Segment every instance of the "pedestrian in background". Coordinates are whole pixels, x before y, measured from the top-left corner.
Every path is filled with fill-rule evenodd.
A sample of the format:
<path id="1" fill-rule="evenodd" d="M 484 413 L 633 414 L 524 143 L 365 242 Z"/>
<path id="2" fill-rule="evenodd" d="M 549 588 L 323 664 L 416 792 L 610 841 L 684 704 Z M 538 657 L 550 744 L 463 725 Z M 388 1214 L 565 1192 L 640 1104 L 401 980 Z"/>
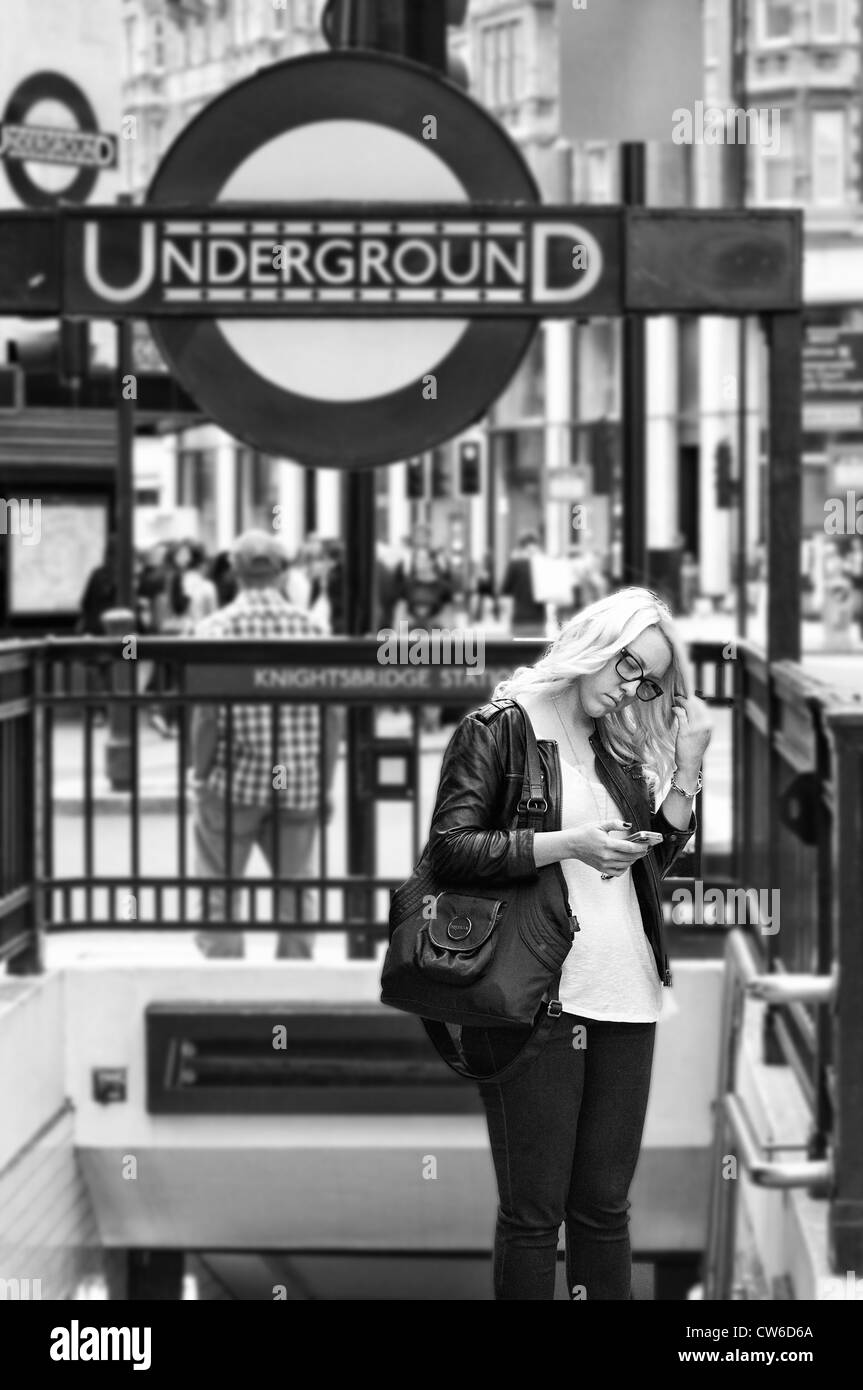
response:
<path id="1" fill-rule="evenodd" d="M 345 545 L 338 537 L 325 542 L 325 548 L 328 566 L 325 578 L 325 588 L 328 605 L 329 630 L 334 636 L 346 633 L 345 592 Z"/>
<path id="2" fill-rule="evenodd" d="M 412 630 L 428 631 L 432 626 L 445 626 L 446 608 L 453 598 L 453 583 L 449 567 L 440 549 L 433 546 L 431 528 L 424 523 L 415 527 L 409 542 L 407 555 L 397 564 L 395 573 L 396 605 L 396 621 L 407 621 Z"/>
<path id="3" fill-rule="evenodd" d="M 221 551 L 215 557 L 210 568 L 210 578 L 215 587 L 218 607 L 224 607 L 234 599 L 238 592 L 238 584 L 234 573 L 229 551 Z"/>
<path id="4" fill-rule="evenodd" d="M 137 592 L 142 625 L 141 630 L 145 635 L 159 636 L 167 611 L 167 590 L 169 575 L 167 559 L 169 546 L 166 542 L 159 542 L 146 553 L 137 579 Z M 147 695 L 153 695 L 167 688 L 167 675 L 169 668 L 162 662 L 147 661 L 142 664 L 139 674 L 140 690 Z M 173 737 L 174 730 L 167 719 L 161 703 L 149 700 L 144 707 L 148 724 L 164 738 Z"/>
<path id="5" fill-rule="evenodd" d="M 410 541 L 407 556 L 397 565 L 394 580 L 396 597 L 395 610 L 395 626 L 405 621 L 411 633 L 429 633 L 433 627 L 448 627 L 448 609 L 453 597 L 453 583 L 451 573 L 442 553 L 432 545 L 432 533 L 429 525 L 421 524 L 414 528 Z M 423 704 L 420 709 L 420 723 L 423 730 L 433 731 L 440 727 L 442 710 L 440 706 Z"/>
<path id="6" fill-rule="evenodd" d="M 504 617 L 514 637 L 544 637 L 547 618 L 546 604 L 536 601 L 534 594 L 533 558 L 542 554 L 539 536 L 535 531 L 526 531 L 520 535 L 510 557 L 500 591 L 504 604 Z"/>
<path id="7" fill-rule="evenodd" d="M 311 532 L 305 538 L 283 575 L 283 592 L 288 601 L 315 618 L 324 628 L 329 629 L 330 618 L 325 585 L 328 564 L 322 539 L 315 533 Z"/>
<path id="8" fill-rule="evenodd" d="M 215 585 L 206 576 L 206 554 L 203 546 L 193 540 L 182 543 L 175 554 L 175 570 L 172 581 L 173 587 L 172 606 L 177 622 L 177 635 L 191 635 L 197 625 L 218 608 L 218 598 Z"/>
<path id="9" fill-rule="evenodd" d="M 492 554 L 487 551 L 475 567 L 472 579 L 469 607 L 469 614 L 471 621 L 481 624 L 494 624 L 499 620 L 499 605 L 494 580 Z"/>
<path id="10" fill-rule="evenodd" d="M 81 634 L 98 636 L 106 634 L 101 617 L 106 611 L 116 606 L 117 594 L 117 538 L 111 535 L 106 542 L 102 562 L 90 572 L 80 602 L 80 614 L 76 629 Z"/>
<path id="11" fill-rule="evenodd" d="M 394 628 L 395 610 L 399 594 L 399 583 L 396 572 L 397 564 L 393 557 L 390 547 L 381 541 L 376 541 L 374 566 L 375 584 L 375 620 L 373 624 L 373 630 L 375 634 L 381 630 Z"/>
<path id="12" fill-rule="evenodd" d="M 255 844 L 260 848 L 272 871 L 287 877 L 312 875 L 317 830 L 322 802 L 329 806 L 329 792 L 339 748 L 341 714 L 332 704 L 325 707 L 326 760 L 321 784 L 320 751 L 322 716 L 319 707 L 292 703 L 276 704 L 277 735 L 274 750 L 271 705 L 265 703 L 232 705 L 230 744 L 228 737 L 228 716 L 223 706 L 197 705 L 192 726 L 193 773 L 196 796 L 194 823 L 195 873 L 216 883 L 226 875 L 241 877 Z M 318 638 L 326 634 L 307 614 L 287 601 L 278 585 L 288 558 L 277 539 L 266 532 L 254 530 L 243 533 L 232 548 L 232 561 L 240 589 L 235 600 L 199 623 L 194 636 L 210 640 L 242 638 L 268 639 Z M 312 890 L 278 890 L 275 915 L 279 923 L 315 919 L 317 894 Z M 195 938 L 199 948 L 207 957 L 238 957 L 244 955 L 242 930 L 214 932 L 203 926 Z M 203 900 L 203 914 L 209 920 L 236 921 L 240 895 L 215 885 Z M 311 957 L 311 934 L 281 931 L 278 938 L 277 958 Z M 228 802 L 231 807 L 231 841 L 227 844 Z"/>
<path id="13" fill-rule="evenodd" d="M 102 562 L 90 572 L 81 598 L 79 618 L 75 630 L 81 635 L 106 636 L 102 620 L 104 613 L 117 605 L 117 541 L 115 536 L 109 536 L 105 545 Z M 111 689 L 110 662 L 102 657 L 87 661 L 85 668 L 86 689 L 88 694 L 106 695 Z M 99 725 L 107 723 L 107 706 L 101 705 L 94 709 L 94 722 Z"/>
<path id="14" fill-rule="evenodd" d="M 162 636 L 177 637 L 192 635 L 189 616 L 190 598 L 186 588 L 185 574 L 193 558 L 193 543 L 186 539 L 168 544 L 164 556 L 163 565 L 164 583 L 156 599 L 157 630 Z M 164 737 L 178 737 L 180 714 L 177 706 L 168 700 L 162 705 L 150 709 L 150 724 Z M 179 690 L 179 674 L 176 662 L 166 661 L 159 663 L 159 693 L 169 696 Z"/>

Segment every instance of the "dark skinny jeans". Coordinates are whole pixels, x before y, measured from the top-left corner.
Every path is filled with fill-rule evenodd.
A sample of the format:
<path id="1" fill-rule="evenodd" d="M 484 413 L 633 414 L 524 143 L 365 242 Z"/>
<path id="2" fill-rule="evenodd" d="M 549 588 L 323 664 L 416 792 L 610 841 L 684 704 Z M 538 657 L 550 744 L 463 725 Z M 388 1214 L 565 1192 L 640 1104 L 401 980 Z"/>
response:
<path id="1" fill-rule="evenodd" d="M 481 1083 L 499 1195 L 494 1254 L 494 1295 L 497 1300 L 553 1300 L 559 1231 L 565 1221 L 567 1289 L 571 1300 L 628 1300 L 632 1298 L 628 1194 L 638 1159 L 648 1098 L 656 1024 L 600 1021 L 562 1013 L 539 1055 L 519 1074 L 502 1085 Z M 463 1028 L 462 1045 L 472 1070 L 489 1072 L 504 1065 L 525 1038 L 523 1030 Z"/>

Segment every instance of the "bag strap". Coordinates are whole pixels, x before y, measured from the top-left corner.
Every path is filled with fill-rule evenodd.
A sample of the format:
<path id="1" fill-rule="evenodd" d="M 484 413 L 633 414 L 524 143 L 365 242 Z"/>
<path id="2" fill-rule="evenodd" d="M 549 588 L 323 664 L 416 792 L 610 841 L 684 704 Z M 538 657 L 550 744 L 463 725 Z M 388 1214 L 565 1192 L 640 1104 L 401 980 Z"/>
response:
<path id="1" fill-rule="evenodd" d="M 503 1067 L 491 1073 L 476 1073 L 470 1069 L 448 1031 L 445 1024 L 423 1018 L 421 1020 L 427 1034 L 444 1062 L 462 1078 L 478 1082 L 502 1084 L 521 1072 L 540 1052 L 548 1039 L 558 1015 L 548 1015 L 544 1005 L 542 1014 L 532 1026 L 532 1030 L 517 1054 Z M 558 974 L 553 993 L 557 995 Z"/>
<path id="2" fill-rule="evenodd" d="M 502 1068 L 487 1074 L 474 1073 L 467 1065 L 447 1029 L 445 1024 L 423 1018 L 422 1022 L 427 1034 L 444 1062 L 461 1077 L 475 1081 L 499 1084 L 509 1080 L 527 1066 L 542 1049 L 552 1029 L 556 1015 L 551 1015 L 544 1009 L 521 1048 L 514 1058 Z M 517 807 L 519 827 L 541 829 L 548 810 L 548 803 L 544 793 L 544 782 L 538 745 L 531 721 L 518 701 L 512 701 L 521 715 L 525 733 L 525 762 L 522 795 Z M 560 972 L 555 977 L 551 998 L 557 999 L 560 977 Z"/>
<path id="3" fill-rule="evenodd" d="M 544 793 L 544 779 L 538 745 L 532 724 L 526 712 L 518 701 L 509 701 L 518 711 L 521 717 L 525 736 L 525 756 L 522 793 L 517 807 L 518 819 L 518 828 L 530 828 L 541 831 L 548 809 L 548 803 Z"/>

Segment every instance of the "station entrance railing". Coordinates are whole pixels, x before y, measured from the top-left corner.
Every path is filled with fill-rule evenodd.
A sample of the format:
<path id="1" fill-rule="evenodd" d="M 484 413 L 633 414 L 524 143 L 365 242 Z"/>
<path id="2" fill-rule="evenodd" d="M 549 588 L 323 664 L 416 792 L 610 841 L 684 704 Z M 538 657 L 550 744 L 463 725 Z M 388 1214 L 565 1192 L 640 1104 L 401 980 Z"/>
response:
<path id="1" fill-rule="evenodd" d="M 122 638 L 52 639 L 0 644 L 0 959 L 9 975 L 40 972 L 48 934 L 78 931 L 186 931 L 208 915 L 207 896 L 216 890 L 237 892 L 243 931 L 274 931 L 273 894 L 313 892 L 318 911 L 295 925 L 301 931 L 343 935 L 349 957 L 375 957 L 386 937 L 389 891 L 405 878 L 421 848 L 448 725 L 489 697 L 497 681 L 542 654 L 545 642 L 488 640 L 482 669 L 381 664 L 375 639 L 263 642 Z M 715 710 L 722 737 L 708 752 L 697 836 L 663 884 L 671 954 L 722 954 L 729 930 L 745 930 L 760 971 L 778 979 L 764 1037 L 766 1058 L 791 1064 L 812 1110 L 808 1158 L 830 1160 L 830 1235 L 837 1268 L 863 1270 L 863 930 L 863 705 L 815 680 L 793 662 L 768 662 L 754 645 L 694 643 L 689 648 L 699 688 Z M 316 707 L 322 720 L 321 773 L 338 739 L 343 759 L 332 805 L 320 798 L 315 869 L 302 877 L 282 873 L 275 842 L 273 872 L 263 878 L 204 879 L 194 874 L 189 841 L 195 801 L 189 782 L 192 710 L 206 703 L 224 708 L 229 733 L 237 706 L 262 708 L 278 765 L 278 707 L 292 702 Z M 148 791 L 147 717 L 155 707 L 175 720 L 171 770 L 154 814 Z M 78 814 L 71 834 L 69 815 L 55 796 L 58 736 L 64 728 L 77 742 Z M 781 977 L 805 975 L 833 982 L 830 990 L 782 998 Z M 720 747 L 725 765 L 714 768 L 713 784 L 724 781 L 724 805 L 711 790 L 710 760 Z M 440 735 L 430 740 L 422 715 L 430 706 L 439 710 Z M 107 736 L 96 737 L 101 719 L 108 721 Z"/>

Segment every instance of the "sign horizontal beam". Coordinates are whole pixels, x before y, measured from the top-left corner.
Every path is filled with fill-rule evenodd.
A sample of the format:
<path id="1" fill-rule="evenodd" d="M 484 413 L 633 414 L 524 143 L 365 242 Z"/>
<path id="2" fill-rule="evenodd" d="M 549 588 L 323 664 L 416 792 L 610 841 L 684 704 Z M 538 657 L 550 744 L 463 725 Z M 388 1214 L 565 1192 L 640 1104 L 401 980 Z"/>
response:
<path id="1" fill-rule="evenodd" d="M 27 316 L 60 314 L 62 302 L 61 252 L 63 225 L 55 213 L 3 212 L 0 216 L 0 314 Z"/>
<path id="2" fill-rule="evenodd" d="M 93 207 L 35 214 L 13 212 L 0 216 L 0 313 L 24 316 L 54 314 L 108 318 L 355 317 L 563 318 L 630 313 L 753 313 L 801 308 L 802 216 L 798 210 L 694 210 L 504 204 L 461 205 L 356 203 L 276 204 L 253 203 L 202 207 Z"/>
<path id="3" fill-rule="evenodd" d="M 794 209 L 779 211 L 729 210 L 665 210 L 641 208 L 627 212 L 624 298 L 628 312 L 743 314 L 802 308 L 802 212 Z"/>

